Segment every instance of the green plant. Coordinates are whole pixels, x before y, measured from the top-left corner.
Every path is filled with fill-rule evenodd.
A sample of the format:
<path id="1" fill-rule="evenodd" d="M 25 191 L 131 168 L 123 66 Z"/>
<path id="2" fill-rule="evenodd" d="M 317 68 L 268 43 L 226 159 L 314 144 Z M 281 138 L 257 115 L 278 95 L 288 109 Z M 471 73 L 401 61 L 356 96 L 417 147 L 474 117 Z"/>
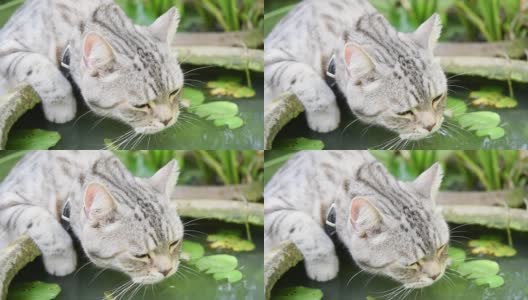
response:
<path id="1" fill-rule="evenodd" d="M 504 39 L 511 39 L 520 38 L 528 36 L 528 7 L 524 0 L 508 0 L 504 1 L 494 0 L 472 0 L 466 1 L 458 0 L 455 4 L 461 20 L 465 27 L 468 35 L 475 35 L 475 32 L 479 32 L 489 42 L 500 41 Z"/>
<path id="2" fill-rule="evenodd" d="M 226 150 L 212 151 L 200 150 L 192 152 L 198 167 L 206 178 L 215 178 L 224 184 L 238 184 L 244 182 L 252 182 L 257 180 L 261 180 L 263 164 L 263 151 L 244 151 Z"/>

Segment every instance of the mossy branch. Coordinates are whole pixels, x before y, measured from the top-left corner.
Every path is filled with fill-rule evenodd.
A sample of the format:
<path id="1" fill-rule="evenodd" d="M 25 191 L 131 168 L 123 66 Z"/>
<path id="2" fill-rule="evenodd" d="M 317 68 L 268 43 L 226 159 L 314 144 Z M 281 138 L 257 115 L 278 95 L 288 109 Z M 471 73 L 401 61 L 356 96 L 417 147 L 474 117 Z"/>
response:
<path id="1" fill-rule="evenodd" d="M 265 108 L 264 125 L 264 142 L 266 150 L 270 150 L 272 147 L 274 139 L 281 129 L 285 126 L 293 119 L 303 112 L 304 108 L 302 104 L 294 94 L 285 94 L 271 103 Z"/>
<path id="2" fill-rule="evenodd" d="M 173 49 L 177 52 L 180 63 L 186 64 L 199 65 L 215 66 L 228 69 L 241 70 L 249 70 L 259 72 L 264 72 L 264 54 L 262 50 L 249 49 L 245 48 L 226 47 L 206 46 L 193 46 L 191 47 L 174 47 Z"/>
<path id="3" fill-rule="evenodd" d="M 14 241 L 8 246 L 0 250 L 0 299 L 5 300 L 7 297 L 8 289 L 11 282 L 18 272 L 24 268 L 27 264 L 31 262 L 41 254 L 40 251 L 31 239 L 27 236 L 22 236 Z"/>
<path id="4" fill-rule="evenodd" d="M 266 253 L 264 260 L 264 279 L 265 299 L 269 300 L 271 296 L 271 291 L 278 280 L 290 269 L 303 260 L 303 256 L 296 246 L 291 241 L 285 241 L 270 251 Z"/>

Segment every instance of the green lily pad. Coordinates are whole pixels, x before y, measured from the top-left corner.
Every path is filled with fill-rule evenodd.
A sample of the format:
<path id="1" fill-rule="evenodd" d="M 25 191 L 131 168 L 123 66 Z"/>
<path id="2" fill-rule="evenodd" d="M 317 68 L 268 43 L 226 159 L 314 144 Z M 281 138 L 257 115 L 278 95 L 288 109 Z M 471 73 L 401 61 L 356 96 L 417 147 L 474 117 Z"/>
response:
<path id="1" fill-rule="evenodd" d="M 494 275 L 492 276 L 479 278 L 475 280 L 475 283 L 478 285 L 485 285 L 485 284 L 489 285 L 490 288 L 496 288 L 501 286 L 504 285 L 504 279 L 502 276 L 498 275 Z"/>
<path id="2" fill-rule="evenodd" d="M 492 88 L 494 87 L 471 92 L 469 96 L 472 100 L 471 104 L 475 106 L 485 106 L 499 108 L 515 108 L 518 104 L 516 100 L 502 94 L 502 89 L 498 88 Z"/>
<path id="3" fill-rule="evenodd" d="M 480 137 L 484 137 L 486 136 L 490 137 L 490 139 L 494 140 L 502 138 L 505 134 L 505 130 L 503 128 L 499 127 L 496 127 L 494 128 L 480 129 L 476 131 L 476 135 Z"/>
<path id="4" fill-rule="evenodd" d="M 240 117 L 235 116 L 233 117 L 223 118 L 214 120 L 215 127 L 216 126 L 220 127 L 222 126 L 226 126 L 230 129 L 237 129 L 243 126 L 244 122 Z"/>
<path id="5" fill-rule="evenodd" d="M 500 239 L 492 238 L 482 237 L 478 240 L 471 240 L 468 245 L 472 248 L 471 253 L 475 254 L 479 254 L 490 255 L 498 257 L 509 257 L 517 255 L 516 249 L 502 243 Z"/>
<path id="6" fill-rule="evenodd" d="M 18 284 L 11 286 L 9 290 L 8 297 L 9 300 L 49 300 L 54 299 L 58 296 L 61 291 L 61 287 L 57 284 L 47 283 L 39 281 L 33 281 L 35 282 L 30 282 Z"/>
<path id="7" fill-rule="evenodd" d="M 227 272 L 235 270 L 238 265 L 238 261 L 236 257 L 230 255 L 220 254 L 219 255 L 205 256 L 201 258 L 196 261 L 195 265 L 199 270 L 208 274 Z"/>
<path id="8" fill-rule="evenodd" d="M 53 147 L 60 141 L 61 137 L 59 133 L 54 131 L 47 131 L 39 129 L 25 129 L 23 130 L 15 130 L 10 132 L 6 147 L 7 150 L 47 150 Z"/>
<path id="9" fill-rule="evenodd" d="M 207 87 L 211 89 L 210 94 L 214 96 L 228 96 L 233 97 L 238 99 L 243 98 L 253 98 L 256 94 L 255 90 L 249 87 L 244 86 L 240 84 L 239 80 L 235 80 L 226 78 L 222 78 L 217 81 L 211 81 L 207 83 Z"/>
<path id="10" fill-rule="evenodd" d="M 496 262 L 489 260 L 474 260 L 470 261 L 460 264 L 456 269 L 460 275 L 464 276 L 470 279 L 474 279 L 487 277 L 495 275 L 499 272 L 499 266 Z"/>
<path id="11" fill-rule="evenodd" d="M 222 230 L 216 234 L 208 235 L 207 241 L 212 243 L 209 246 L 214 249 L 228 249 L 232 250 L 236 252 L 247 251 L 251 251 L 255 249 L 255 244 L 250 241 L 242 239 L 240 236 L 240 232 L 226 230 Z"/>
<path id="12" fill-rule="evenodd" d="M 200 244 L 195 242 L 188 241 L 184 241 L 182 245 L 182 252 L 190 256 L 190 261 L 192 262 L 197 260 L 204 256 L 205 251 L 204 247 Z"/>
<path id="13" fill-rule="evenodd" d="M 222 272 L 214 273 L 213 278 L 218 281 L 226 279 L 228 282 L 233 283 L 237 282 L 241 280 L 242 280 L 243 276 L 241 272 L 237 270 L 232 270 L 234 271 Z"/>
<path id="14" fill-rule="evenodd" d="M 466 113 L 468 109 L 467 105 L 464 100 L 458 99 L 459 98 L 448 97 L 446 106 L 445 113 L 448 117 L 452 117 L 455 118 Z"/>
<path id="15" fill-rule="evenodd" d="M 475 130 L 495 128 L 500 124 L 500 116 L 494 112 L 483 111 L 481 112 L 477 112 L 467 113 L 458 117 L 458 121 L 462 127 L 472 131 Z"/>
<path id="16" fill-rule="evenodd" d="M 186 107 L 192 107 L 200 105 L 205 101 L 205 96 L 203 92 L 197 89 L 185 87 L 182 92 L 182 102 L 184 102 Z"/>
<path id="17" fill-rule="evenodd" d="M 466 258 L 466 254 L 464 250 L 459 248 L 453 247 L 449 247 L 448 251 L 448 255 L 451 260 L 451 267 L 455 268 L 462 263 L 463 263 Z"/>
<path id="18" fill-rule="evenodd" d="M 218 119 L 233 117 L 237 115 L 239 111 L 238 107 L 235 103 L 223 101 L 216 101 L 189 108 L 190 111 L 198 115 L 199 117 L 206 118 L 209 120 L 213 120 Z"/>
<path id="19" fill-rule="evenodd" d="M 302 138 L 284 139 L 276 143 L 273 148 L 275 150 L 298 151 L 301 150 L 323 150 L 325 146 L 323 142 L 319 140 L 314 140 L 300 137 Z"/>
<path id="20" fill-rule="evenodd" d="M 316 289 L 299 286 L 294 287 L 285 288 L 278 291 L 273 300 L 319 300 L 323 298 L 323 293 L 320 289 Z"/>

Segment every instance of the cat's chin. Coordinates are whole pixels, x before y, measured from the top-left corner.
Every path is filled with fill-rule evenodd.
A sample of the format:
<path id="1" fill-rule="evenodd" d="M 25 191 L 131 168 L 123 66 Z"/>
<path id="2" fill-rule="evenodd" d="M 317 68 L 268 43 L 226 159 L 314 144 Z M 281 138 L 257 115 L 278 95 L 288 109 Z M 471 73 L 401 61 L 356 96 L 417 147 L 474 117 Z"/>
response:
<path id="1" fill-rule="evenodd" d="M 419 282 L 407 283 L 403 284 L 404 287 L 410 289 L 418 289 L 427 287 L 433 284 L 436 281 L 432 281 L 431 279 L 431 281 L 423 282 L 424 281 Z"/>
<path id="2" fill-rule="evenodd" d="M 151 276 L 145 277 L 146 276 L 142 277 L 133 277 L 132 280 L 135 284 L 136 283 L 144 285 L 152 285 L 157 284 L 161 282 L 166 278 L 162 276 L 157 277 L 159 276 L 153 277 L 155 276 Z"/>

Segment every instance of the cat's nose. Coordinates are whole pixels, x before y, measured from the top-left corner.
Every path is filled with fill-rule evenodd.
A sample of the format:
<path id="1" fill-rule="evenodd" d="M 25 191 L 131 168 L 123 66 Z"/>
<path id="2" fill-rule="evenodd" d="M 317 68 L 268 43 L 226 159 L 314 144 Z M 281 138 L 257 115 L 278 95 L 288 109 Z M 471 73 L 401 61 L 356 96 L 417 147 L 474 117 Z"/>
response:
<path id="1" fill-rule="evenodd" d="M 158 271 L 166 277 L 168 276 L 168 275 L 172 270 L 172 268 L 169 268 L 164 270 L 160 270 Z"/>
<path id="2" fill-rule="evenodd" d="M 440 275 L 440 273 L 436 273 L 438 274 L 432 275 L 429 277 L 433 280 L 436 280 Z"/>
<path id="3" fill-rule="evenodd" d="M 162 122 L 166 127 L 169 123 L 170 125 L 170 123 L 173 119 L 173 117 L 170 117 L 170 118 L 163 120 Z"/>
<path id="4" fill-rule="evenodd" d="M 425 129 L 426 129 L 430 132 L 433 130 L 436 125 L 436 122 L 430 125 L 425 127 Z"/>

